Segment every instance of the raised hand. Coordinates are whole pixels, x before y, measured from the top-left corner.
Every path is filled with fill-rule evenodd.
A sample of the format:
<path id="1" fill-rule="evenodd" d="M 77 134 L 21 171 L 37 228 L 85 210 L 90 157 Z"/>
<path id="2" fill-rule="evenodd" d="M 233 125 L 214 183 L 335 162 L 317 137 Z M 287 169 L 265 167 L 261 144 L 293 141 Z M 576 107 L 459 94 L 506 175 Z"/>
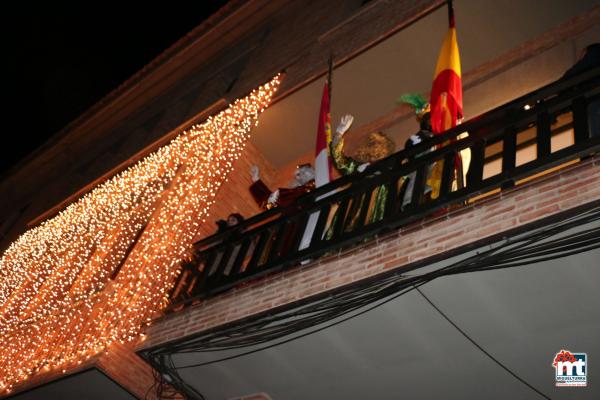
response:
<path id="1" fill-rule="evenodd" d="M 253 182 L 257 182 L 260 178 L 260 171 L 258 166 L 256 165 L 252 165 L 250 169 L 251 178 Z"/>
<path id="2" fill-rule="evenodd" d="M 268 203 L 276 204 L 279 198 L 280 192 L 278 188 L 276 191 L 272 192 L 268 199 Z"/>
<path id="3" fill-rule="evenodd" d="M 339 124 L 336 129 L 336 134 L 337 132 L 340 136 L 347 132 L 348 128 L 349 129 L 353 122 L 354 118 L 352 115 L 348 114 L 342 117 Z"/>

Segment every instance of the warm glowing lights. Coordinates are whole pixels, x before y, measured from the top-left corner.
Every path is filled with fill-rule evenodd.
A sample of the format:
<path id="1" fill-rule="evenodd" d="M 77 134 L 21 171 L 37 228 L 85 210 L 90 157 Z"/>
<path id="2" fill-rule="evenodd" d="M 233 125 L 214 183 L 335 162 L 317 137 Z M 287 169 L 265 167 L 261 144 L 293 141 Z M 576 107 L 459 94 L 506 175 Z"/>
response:
<path id="1" fill-rule="evenodd" d="M 276 77 L 208 120 L 185 131 L 170 143 L 98 187 L 51 219 L 25 233 L 7 249 L 0 260 L 0 391 L 8 392 L 15 385 L 41 370 L 57 369 L 63 371 L 104 350 L 113 342 L 128 342 L 138 337 L 141 329 L 168 302 L 168 294 L 182 258 L 214 200 L 216 193 L 242 152 L 252 127 L 257 123 L 259 114 L 267 107 L 279 85 L 280 77 Z M 116 279 L 110 279 L 117 270 Z"/>

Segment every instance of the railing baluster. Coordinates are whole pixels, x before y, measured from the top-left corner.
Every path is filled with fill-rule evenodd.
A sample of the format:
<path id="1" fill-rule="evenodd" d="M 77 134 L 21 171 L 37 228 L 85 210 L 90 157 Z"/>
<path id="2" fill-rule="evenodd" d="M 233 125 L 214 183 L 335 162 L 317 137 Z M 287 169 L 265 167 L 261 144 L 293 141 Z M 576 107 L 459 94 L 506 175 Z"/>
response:
<path id="1" fill-rule="evenodd" d="M 187 263 L 182 269 L 170 293 L 170 297 L 176 302 L 181 301 L 184 296 L 183 295 L 190 287 L 190 281 L 189 277 L 192 276 L 192 271 L 188 267 Z"/>
<path id="2" fill-rule="evenodd" d="M 513 169 L 516 165 L 516 154 L 517 150 L 516 141 L 516 135 L 517 133 L 515 128 L 511 126 L 506 132 L 503 141 L 502 166 L 502 172 L 507 172 Z"/>
<path id="3" fill-rule="evenodd" d="M 258 264 L 262 257 L 262 254 L 268 241 L 270 240 L 271 236 L 269 229 L 264 229 L 259 235 L 259 240 L 253 252 L 251 259 L 248 264 L 246 268 L 246 272 L 250 272 L 254 270 L 259 266 Z"/>
<path id="4" fill-rule="evenodd" d="M 202 272 L 202 277 L 207 278 L 216 268 L 217 267 L 213 268 L 213 265 L 219 260 L 217 260 L 219 252 L 219 247 L 213 248 L 208 250 L 209 252 L 205 266 Z"/>
<path id="5" fill-rule="evenodd" d="M 572 101 L 572 106 L 573 122 L 574 136 L 575 144 L 583 143 L 589 140 L 587 106 L 587 102 L 585 97 L 578 97 Z"/>
<path id="6" fill-rule="evenodd" d="M 199 295 L 204 292 L 205 292 L 208 287 L 209 275 L 213 264 L 217 258 L 218 248 L 206 250 L 206 254 L 204 260 L 204 267 L 201 272 L 196 269 L 198 274 L 195 286 L 189 295 Z"/>
<path id="7" fill-rule="evenodd" d="M 547 111 L 544 110 L 539 113 L 537 117 L 537 135 L 536 139 L 537 145 L 537 160 L 543 159 L 547 157 L 551 154 L 551 129 L 550 131 L 551 120 L 550 116 Z"/>
<path id="8" fill-rule="evenodd" d="M 192 275 L 190 282 L 187 288 L 186 293 L 185 299 L 195 297 L 201 293 L 204 287 L 204 284 L 201 277 L 197 275 Z"/>
<path id="9" fill-rule="evenodd" d="M 362 196 L 364 196 L 360 209 L 358 211 L 358 216 L 356 222 L 356 228 L 360 228 L 368 224 L 366 220 L 368 214 L 369 208 L 374 191 L 378 189 L 376 188 L 370 188 L 363 192 L 362 191 Z"/>
<path id="10" fill-rule="evenodd" d="M 340 202 L 338 208 L 336 212 L 337 219 L 335 220 L 335 224 L 333 228 L 333 234 L 332 238 L 338 238 L 343 231 L 343 226 L 344 228 L 346 218 L 346 214 L 350 197 L 346 195 Z"/>
<path id="11" fill-rule="evenodd" d="M 245 237 L 241 244 L 241 247 L 237 255 L 229 275 L 232 276 L 238 275 L 241 271 L 242 265 L 243 267 L 243 262 L 247 254 L 246 254 L 250 246 L 251 241 L 249 237 Z"/>
<path id="12" fill-rule="evenodd" d="M 386 183 L 388 190 L 388 194 L 386 199 L 384 219 L 390 219 L 397 214 L 403 199 L 398 199 L 398 182 L 401 177 L 396 177 Z M 367 215 L 368 209 L 364 209 L 369 205 L 364 205 L 361 211 L 360 221 L 364 221 L 364 219 Z M 373 188 L 367 193 L 370 199 L 373 194 L 374 189 Z"/>
<path id="13" fill-rule="evenodd" d="M 299 216 L 292 221 L 295 230 L 292 237 L 290 238 L 290 242 L 286 250 L 289 251 L 289 255 L 293 255 L 293 254 L 297 253 L 298 249 L 306 230 L 307 224 L 309 217 L 309 213 L 304 213 Z"/>
<path id="14" fill-rule="evenodd" d="M 195 260 L 196 262 L 190 265 L 192 268 L 190 270 L 192 276 L 190 280 L 188 295 L 191 296 L 193 292 L 198 291 L 199 287 L 201 289 L 204 284 L 203 279 L 204 281 L 205 272 L 207 269 L 207 259 L 211 253 L 206 253 L 201 256 L 201 260 Z M 200 269 L 200 265 L 203 265 L 202 269 Z"/>
<path id="15" fill-rule="evenodd" d="M 515 168 L 516 164 L 516 155 L 517 151 L 516 140 L 517 132 L 514 126 L 506 130 L 503 141 L 502 160 L 502 174 L 508 174 Z M 514 181 L 511 179 L 504 182 L 501 187 L 504 189 L 514 186 Z"/>
<path id="16" fill-rule="evenodd" d="M 471 148 L 471 161 L 467 175 L 467 186 L 473 190 L 480 186 L 483 179 L 483 175 L 485 163 L 485 152 L 486 144 L 484 140 L 478 140 Z"/>
<path id="17" fill-rule="evenodd" d="M 416 171 L 415 182 L 413 188 L 412 196 L 410 206 L 411 209 L 415 208 L 422 203 L 423 194 L 425 185 L 427 165 L 425 164 L 418 167 Z M 437 162 L 438 160 L 434 161 Z"/>
<path id="18" fill-rule="evenodd" d="M 290 221 L 286 219 L 282 221 L 278 224 L 273 245 L 272 245 L 270 253 L 268 257 L 268 263 L 270 263 L 277 259 L 281 257 L 281 248 L 284 243 L 284 241 L 287 237 L 290 225 Z"/>
<path id="19" fill-rule="evenodd" d="M 209 289 L 211 289 L 215 287 L 226 277 L 225 273 L 225 269 L 229 261 L 230 257 L 232 257 L 232 252 L 234 247 L 233 244 L 224 246 L 222 250 L 222 256 L 217 261 L 218 263 L 215 269 L 213 270 L 214 272 L 209 271 L 209 275 L 207 276 L 206 283 Z"/>
<path id="20" fill-rule="evenodd" d="M 353 224 L 359 224 L 359 221 L 354 219 L 354 217 L 359 217 L 362 206 L 366 201 L 363 191 L 359 191 L 354 196 L 350 196 L 349 203 L 349 209 L 347 213 L 346 223 L 344 225 L 343 231 L 346 232 L 352 231 L 352 230 L 357 227 Z"/>
<path id="21" fill-rule="evenodd" d="M 444 161 L 440 186 L 440 193 L 439 198 L 442 199 L 446 197 L 451 191 L 453 177 L 455 169 L 455 161 L 457 156 L 457 152 L 450 152 L 444 156 Z"/>
<path id="22" fill-rule="evenodd" d="M 325 234 L 325 230 L 331 207 L 330 203 L 326 203 L 319 211 L 319 217 L 314 231 L 310 243 L 309 248 L 312 248 L 321 243 Z"/>

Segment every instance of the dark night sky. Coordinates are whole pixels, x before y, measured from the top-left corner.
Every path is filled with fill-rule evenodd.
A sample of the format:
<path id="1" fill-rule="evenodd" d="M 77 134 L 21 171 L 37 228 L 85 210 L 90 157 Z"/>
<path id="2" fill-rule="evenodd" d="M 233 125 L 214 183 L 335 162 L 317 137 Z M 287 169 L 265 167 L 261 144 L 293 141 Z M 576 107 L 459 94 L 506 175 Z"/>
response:
<path id="1" fill-rule="evenodd" d="M 98 9 L 81 6 L 70 9 L 68 13 L 47 13 L 41 12 L 37 15 L 28 15 L 23 11 L 10 15 L 5 14 L 2 22 L 3 60 L 5 70 L 3 82 L 4 112 L 3 144 L 0 159 L 0 176 L 54 134 L 116 87 L 134 74 L 222 6 L 226 0 L 212 0 L 196 3 L 195 8 L 186 4 L 176 9 L 173 5 L 151 8 L 144 6 L 144 10 Z"/>

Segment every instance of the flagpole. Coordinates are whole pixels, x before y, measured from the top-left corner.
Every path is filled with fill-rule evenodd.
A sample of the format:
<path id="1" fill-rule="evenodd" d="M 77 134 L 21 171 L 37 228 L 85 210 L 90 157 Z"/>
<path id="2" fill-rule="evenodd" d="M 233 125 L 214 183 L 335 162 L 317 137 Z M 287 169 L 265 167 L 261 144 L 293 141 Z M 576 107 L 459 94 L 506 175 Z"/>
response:
<path id="1" fill-rule="evenodd" d="M 331 104 L 332 86 L 332 81 L 333 61 L 333 52 L 330 52 L 328 63 L 328 73 L 327 78 L 328 90 L 329 104 Z"/>
<path id="2" fill-rule="evenodd" d="M 321 105 L 319 113 L 319 124 L 317 130 L 317 136 L 315 158 L 315 182 L 317 188 L 329 182 L 331 177 L 331 166 L 329 152 L 329 143 L 331 135 L 330 106 L 331 108 L 331 90 L 333 63 L 333 53 L 330 52 L 328 63 L 328 70 L 321 101 Z M 311 246 L 312 237 L 321 211 L 315 211 L 310 214 L 303 234 L 299 246 L 297 250 L 303 250 Z M 329 194 L 318 196 L 317 200 L 328 195 Z M 305 260 L 301 262 L 304 264 L 311 260 Z"/>
<path id="3" fill-rule="evenodd" d="M 328 70 L 326 84 L 327 82 L 328 95 L 329 113 L 329 117 L 331 116 L 331 112 L 332 86 L 333 60 L 334 56 L 332 50 L 330 50 L 328 62 Z M 331 125 L 330 127 L 326 151 L 327 154 L 329 178 L 331 179 L 332 174 L 332 170 L 330 149 L 331 133 Z"/>
<path id="4" fill-rule="evenodd" d="M 449 0 L 447 1 L 448 15 L 449 27 L 451 28 L 455 27 L 454 11 L 453 6 L 453 0 Z"/>
<path id="5" fill-rule="evenodd" d="M 457 152 L 455 159 L 455 169 L 456 173 L 457 189 L 461 189 L 465 186 L 464 183 L 463 169 L 462 162 L 462 158 L 460 152 Z M 447 0 L 448 20 L 449 28 L 455 28 L 455 20 L 453 4 L 453 0 Z"/>

